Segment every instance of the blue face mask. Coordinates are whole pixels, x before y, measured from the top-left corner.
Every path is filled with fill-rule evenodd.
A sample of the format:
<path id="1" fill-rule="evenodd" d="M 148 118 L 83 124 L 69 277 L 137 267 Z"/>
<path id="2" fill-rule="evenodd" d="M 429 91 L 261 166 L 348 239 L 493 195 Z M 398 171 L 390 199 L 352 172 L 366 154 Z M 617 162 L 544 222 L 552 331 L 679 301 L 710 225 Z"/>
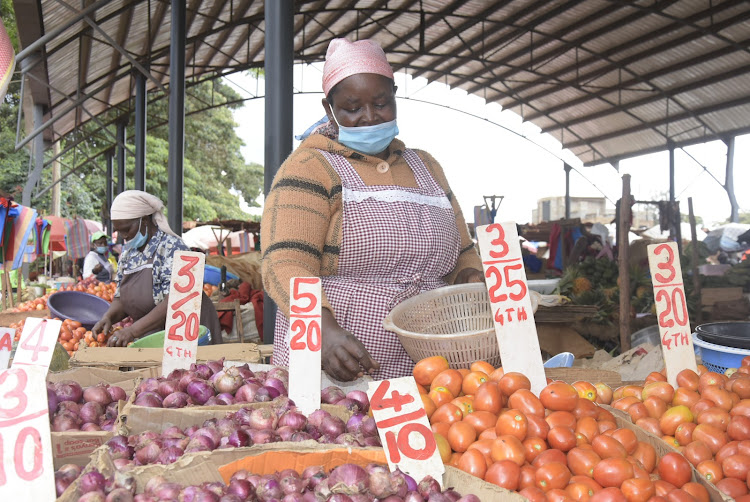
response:
<path id="1" fill-rule="evenodd" d="M 371 126 L 353 127 L 347 127 L 339 125 L 334 115 L 334 120 L 338 126 L 339 132 L 338 137 L 338 141 L 342 144 L 354 150 L 370 155 L 374 155 L 383 152 L 395 138 L 399 132 L 395 118 L 391 121 Z"/>
<path id="2" fill-rule="evenodd" d="M 96 248 L 96 252 L 99 254 L 105 254 L 107 251 L 107 247 L 105 246 L 97 246 Z"/>
<path id="3" fill-rule="evenodd" d="M 125 249 L 138 249 L 144 245 L 147 241 L 147 234 L 141 233 L 141 229 L 142 219 L 139 223 L 139 227 L 138 232 L 135 236 L 124 245 Z"/>

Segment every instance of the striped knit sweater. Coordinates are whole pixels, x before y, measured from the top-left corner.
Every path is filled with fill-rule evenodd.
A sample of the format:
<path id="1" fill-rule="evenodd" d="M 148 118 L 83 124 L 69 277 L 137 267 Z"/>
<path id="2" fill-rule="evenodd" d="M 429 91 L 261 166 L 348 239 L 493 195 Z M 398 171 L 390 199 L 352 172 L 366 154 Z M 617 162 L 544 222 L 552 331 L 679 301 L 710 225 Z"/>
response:
<path id="1" fill-rule="evenodd" d="M 386 159 L 389 169 L 382 174 L 376 167 L 384 160 L 357 152 L 321 134 L 313 134 L 306 139 L 283 163 L 273 181 L 271 189 L 265 201 L 261 227 L 262 273 L 264 288 L 285 315 L 289 315 L 289 290 L 290 278 L 300 276 L 329 276 L 337 274 L 339 253 L 342 241 L 342 187 L 340 177 L 318 150 L 339 154 L 347 158 L 366 185 L 394 185 L 408 187 L 417 187 L 413 173 L 402 155 L 405 146 L 398 138 L 390 144 L 390 156 Z M 480 258 L 470 237 L 464 218 L 441 167 L 434 158 L 425 152 L 417 150 L 417 153 L 439 185 L 443 188 L 452 204 L 461 241 L 461 250 L 456 267 L 444 280 L 451 285 L 458 272 L 466 268 L 482 270 Z M 334 311 L 323 293 L 322 307 Z"/>

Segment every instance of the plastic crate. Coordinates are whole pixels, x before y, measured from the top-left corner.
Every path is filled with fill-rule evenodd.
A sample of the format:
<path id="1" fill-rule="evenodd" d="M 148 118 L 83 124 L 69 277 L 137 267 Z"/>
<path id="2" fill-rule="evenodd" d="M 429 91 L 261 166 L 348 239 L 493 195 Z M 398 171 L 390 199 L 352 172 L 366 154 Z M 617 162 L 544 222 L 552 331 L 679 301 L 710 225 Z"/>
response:
<path id="1" fill-rule="evenodd" d="M 129 347 L 138 348 L 160 348 L 164 346 L 164 341 L 165 331 L 163 330 L 141 338 L 133 342 Z M 211 341 L 211 334 L 207 327 L 201 325 L 199 328 L 199 332 L 198 345 L 201 346 L 209 345 Z"/>
<path id="2" fill-rule="evenodd" d="M 717 373 L 724 374 L 727 369 L 740 367 L 742 359 L 750 354 L 750 350 L 728 347 L 710 343 L 702 340 L 694 333 L 693 340 L 695 352 L 701 356 L 702 364 L 709 370 Z"/>

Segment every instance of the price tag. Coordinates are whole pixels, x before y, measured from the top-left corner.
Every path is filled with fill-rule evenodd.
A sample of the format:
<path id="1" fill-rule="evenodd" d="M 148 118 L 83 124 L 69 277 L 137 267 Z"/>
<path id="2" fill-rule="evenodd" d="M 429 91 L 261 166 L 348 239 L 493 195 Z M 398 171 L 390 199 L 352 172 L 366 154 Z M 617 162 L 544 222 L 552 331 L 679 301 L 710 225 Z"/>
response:
<path id="1" fill-rule="evenodd" d="M 45 380 L 46 368 L 32 365 L 11 368 L 0 372 L 0 457 L 3 461 L 0 465 L 0 493 L 19 496 L 25 500 L 55 500 L 54 476 L 47 396 Z"/>
<path id="2" fill-rule="evenodd" d="M 166 377 L 175 369 L 188 369 L 190 365 L 196 361 L 200 323 L 200 315 L 202 299 L 202 290 L 205 260 L 205 255 L 197 252 L 179 251 L 174 254 L 165 330 L 164 349 L 162 364 L 162 374 Z"/>
<path id="3" fill-rule="evenodd" d="M 546 381 L 536 327 L 523 264 L 519 239 L 515 222 L 504 222 L 477 227 L 476 234 L 480 248 L 498 344 L 504 372 L 520 372 L 529 378 L 532 392 L 537 396 L 546 385 Z"/>
<path id="4" fill-rule="evenodd" d="M 321 279 L 316 277 L 295 277 L 290 280 L 289 357 L 289 396 L 303 414 L 307 415 L 320 408 L 321 398 L 321 379 L 313 376 L 320 375 L 321 369 Z"/>
<path id="5" fill-rule="evenodd" d="M 445 470 L 413 376 L 388 380 L 369 382 L 368 395 L 371 408 L 387 458 L 390 470 L 393 471 L 398 468 L 412 477 L 418 482 L 429 474 L 442 485 L 442 476 Z"/>
<path id="6" fill-rule="evenodd" d="M 28 317 L 25 322 L 23 330 L 16 349 L 13 363 L 13 367 L 30 365 L 43 367 L 45 370 L 49 367 L 62 323 L 60 320 L 54 320 Z"/>
<path id="7" fill-rule="evenodd" d="M 15 330 L 10 328 L 4 328 L 0 327 L 0 371 L 7 369 L 9 364 L 10 356 L 12 349 L 12 344 L 15 333 Z"/>
<path id="8" fill-rule="evenodd" d="M 660 335 L 668 382 L 676 388 L 676 375 L 684 369 L 691 369 L 697 373 L 697 367 L 691 334 L 691 330 L 678 250 L 676 242 L 647 245 L 649 265 L 652 278 Z"/>

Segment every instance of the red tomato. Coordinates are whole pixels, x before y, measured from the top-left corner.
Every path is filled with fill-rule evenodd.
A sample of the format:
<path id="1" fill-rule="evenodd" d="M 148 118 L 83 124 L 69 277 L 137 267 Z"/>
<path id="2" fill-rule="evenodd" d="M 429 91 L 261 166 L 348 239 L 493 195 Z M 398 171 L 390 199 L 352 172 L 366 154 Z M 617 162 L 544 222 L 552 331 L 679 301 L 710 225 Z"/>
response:
<path id="1" fill-rule="evenodd" d="M 482 372 L 472 371 L 463 378 L 462 386 L 462 390 L 464 394 L 469 395 L 474 395 L 477 391 L 480 386 L 489 380 L 488 375 Z"/>
<path id="2" fill-rule="evenodd" d="M 636 423 L 640 419 L 649 417 L 649 413 L 647 408 L 644 404 L 640 402 L 636 402 L 628 407 L 625 411 L 630 416 L 631 422 Z M 658 399 L 657 397 L 653 399 Z"/>
<path id="3" fill-rule="evenodd" d="M 502 461 L 493 463 L 487 470 L 485 477 L 484 476 L 485 481 L 489 482 L 506 489 L 514 491 L 518 489 L 520 480 L 521 470 L 520 466 L 514 462 L 509 460 Z"/>
<path id="4" fill-rule="evenodd" d="M 478 434 L 480 434 L 487 429 L 494 428 L 497 420 L 497 416 L 487 411 L 475 411 L 464 417 L 463 421 L 472 425 Z"/>
<path id="5" fill-rule="evenodd" d="M 623 412 L 627 412 L 627 409 L 634 404 L 641 402 L 639 398 L 632 396 L 626 396 L 616 400 L 612 403 L 612 407 Z"/>
<path id="6" fill-rule="evenodd" d="M 681 452 L 690 463 L 695 466 L 706 460 L 710 460 L 713 458 L 713 454 L 709 448 L 701 441 L 693 441 L 685 446 Z"/>
<path id="7" fill-rule="evenodd" d="M 575 429 L 576 434 L 580 434 L 586 437 L 586 438 L 589 443 L 598 435 L 598 425 L 595 419 L 591 417 L 583 417 L 577 421 Z"/>
<path id="8" fill-rule="evenodd" d="M 522 443 L 524 447 L 527 462 L 531 463 L 544 451 L 548 449 L 547 443 L 540 438 L 536 437 L 530 437 L 525 439 Z"/>
<path id="9" fill-rule="evenodd" d="M 435 404 L 439 408 L 445 404 L 450 403 L 454 396 L 449 390 L 443 387 L 432 387 L 429 392 L 428 396 Z"/>
<path id="10" fill-rule="evenodd" d="M 632 479 L 627 479 L 622 483 L 621 490 L 628 502 L 645 502 L 655 495 L 655 487 L 652 481 L 648 479 L 640 479 L 634 478 Z"/>
<path id="11" fill-rule="evenodd" d="M 663 436 L 658 419 L 649 417 L 638 419 L 638 421 L 635 424 L 642 429 L 653 434 L 657 436 Z"/>
<path id="12" fill-rule="evenodd" d="M 690 390 L 697 391 L 699 387 L 699 376 L 694 371 L 689 369 L 686 369 L 679 372 L 676 377 L 676 382 L 678 387 L 682 387 Z"/>
<path id="13" fill-rule="evenodd" d="M 545 410 L 544 406 L 539 399 L 528 389 L 523 388 L 514 392 L 508 399 L 508 407 L 519 410 L 527 416 L 534 415 L 544 418 L 545 416 Z"/>
<path id="14" fill-rule="evenodd" d="M 612 401 L 613 397 L 613 392 L 611 388 L 607 384 L 603 383 L 596 383 L 595 386 L 597 390 L 597 394 L 596 403 L 609 405 Z"/>
<path id="15" fill-rule="evenodd" d="M 654 447 L 648 443 L 641 441 L 639 441 L 635 450 L 632 454 L 632 457 L 639 462 L 647 473 L 651 473 L 655 469 L 657 458 L 657 454 Z"/>
<path id="16" fill-rule="evenodd" d="M 568 452 L 576 446 L 577 442 L 576 436 L 572 429 L 565 427 L 554 427 L 550 429 L 547 437 L 547 441 L 551 448 L 555 448 L 564 452 Z"/>
<path id="17" fill-rule="evenodd" d="M 573 500 L 568 494 L 566 490 L 562 489 L 552 489 L 546 493 L 547 498 L 548 502 L 573 502 Z"/>
<path id="18" fill-rule="evenodd" d="M 597 395 L 597 391 L 596 387 L 592 384 L 588 382 L 582 381 L 577 381 L 572 384 L 576 390 L 580 398 L 590 400 L 588 401 L 595 402 Z"/>
<path id="19" fill-rule="evenodd" d="M 538 468 L 535 475 L 536 482 L 536 486 L 546 492 L 548 492 L 553 489 L 562 489 L 566 487 L 571 477 L 571 473 L 569 470 L 563 463 L 555 462 L 551 462 Z"/>
<path id="20" fill-rule="evenodd" d="M 597 453 L 592 450 L 584 449 L 576 447 L 570 450 L 567 455 L 567 464 L 574 475 L 582 475 L 592 477 L 594 467 L 601 461 L 601 457 Z"/>
<path id="21" fill-rule="evenodd" d="M 625 480 L 635 477 L 632 464 L 624 458 L 605 458 L 595 466 L 593 472 L 593 479 L 604 487 L 620 487 Z"/>
<path id="22" fill-rule="evenodd" d="M 690 422 L 679 424 L 676 430 L 674 436 L 676 440 L 680 446 L 686 446 L 692 442 L 692 434 L 697 424 Z"/>
<path id="23" fill-rule="evenodd" d="M 578 419 L 586 417 L 590 417 L 595 418 L 599 415 L 600 407 L 593 402 L 587 399 L 579 398 L 576 407 L 572 412 L 574 416 Z"/>
<path id="24" fill-rule="evenodd" d="M 552 449 L 548 449 L 539 454 L 535 460 L 533 461 L 532 465 L 538 468 L 548 463 L 555 462 L 566 464 L 567 460 L 566 455 L 559 450 Z"/>
<path id="25" fill-rule="evenodd" d="M 547 502 L 547 498 L 545 492 L 535 486 L 530 486 L 532 487 L 527 487 L 521 490 L 519 494 L 527 499 L 531 502 Z"/>
<path id="26" fill-rule="evenodd" d="M 458 468 L 474 476 L 484 479 L 487 471 L 487 464 L 484 455 L 478 450 L 475 449 L 471 450 L 466 450 L 458 461 Z"/>
<path id="27" fill-rule="evenodd" d="M 615 430 L 612 434 L 612 437 L 618 441 L 623 445 L 625 449 L 628 454 L 632 454 L 636 449 L 638 445 L 638 440 L 635 434 L 632 430 L 623 428 Z"/>
<path id="28" fill-rule="evenodd" d="M 445 422 L 450 423 L 461 421 L 463 417 L 461 410 L 454 404 L 450 403 L 446 403 L 436 408 L 431 418 L 431 423 Z"/>
<path id="29" fill-rule="evenodd" d="M 680 405 L 679 406 L 675 406 L 667 410 L 659 419 L 659 424 L 663 434 L 672 436 L 680 424 L 693 421 L 693 415 L 688 407 Z"/>
<path id="30" fill-rule="evenodd" d="M 517 372 L 511 372 L 509 373 L 505 373 L 502 378 L 498 382 L 498 386 L 504 395 L 510 397 L 517 391 L 521 389 L 530 390 L 530 380 L 524 375 Z"/>
<path id="31" fill-rule="evenodd" d="M 617 488 L 613 487 L 607 487 L 594 494 L 588 502 L 628 502 L 621 490 Z"/>
<path id="32" fill-rule="evenodd" d="M 474 402 L 473 406 L 475 411 L 486 411 L 496 415 L 500 414 L 503 404 L 503 396 L 496 382 L 489 381 L 481 385 L 477 390 L 474 396 Z"/>
<path id="33" fill-rule="evenodd" d="M 656 419 L 660 418 L 667 409 L 668 404 L 661 399 L 656 396 L 649 396 L 642 403 L 646 409 L 648 416 Z"/>
<path id="34" fill-rule="evenodd" d="M 534 487 L 536 490 L 535 483 L 535 474 L 537 468 L 531 465 L 525 465 L 521 468 L 519 482 L 519 486 L 520 490 L 530 487 Z"/>
<path id="35" fill-rule="evenodd" d="M 575 388 L 569 384 L 562 382 L 553 382 L 545 387 L 540 393 L 539 398 L 545 408 L 555 411 L 573 411 L 576 407 L 579 397 Z"/>
<path id="36" fill-rule="evenodd" d="M 702 441 L 715 455 L 728 441 L 728 437 L 725 432 L 712 426 L 704 424 L 699 424 L 693 431 L 692 436 L 693 440 Z"/>
<path id="37" fill-rule="evenodd" d="M 646 400 L 649 397 L 653 396 L 659 398 L 669 405 L 672 401 L 674 396 L 675 390 L 670 384 L 665 381 L 648 383 L 643 388 L 641 396 L 642 400 Z"/>
<path id="38" fill-rule="evenodd" d="M 700 399 L 700 394 L 695 390 L 691 390 L 683 387 L 679 387 L 675 392 L 675 394 L 672 403 L 673 406 L 682 405 L 686 406 L 691 409 Z"/>
<path id="39" fill-rule="evenodd" d="M 495 428 L 496 433 L 498 436 L 507 435 L 512 435 L 522 441 L 527 437 L 528 427 L 528 421 L 525 415 L 520 411 L 516 409 L 510 409 L 500 414 L 497 420 Z"/>
<path id="40" fill-rule="evenodd" d="M 627 452 L 624 446 L 617 440 L 612 437 L 604 435 L 599 435 L 591 443 L 594 451 L 603 459 L 616 457 L 621 458 L 627 458 Z"/>
<path id="41" fill-rule="evenodd" d="M 475 441 L 477 436 L 476 430 L 474 428 L 471 424 L 464 422 L 457 422 L 452 424 L 448 432 L 448 436 L 446 438 L 453 451 L 460 452 L 464 452 L 468 449 L 469 445 Z"/>
<path id="42" fill-rule="evenodd" d="M 430 384 L 431 388 L 442 387 L 446 388 L 453 396 L 458 396 L 461 390 L 463 377 L 456 369 L 447 369 L 442 371 L 437 375 L 435 377 Z"/>
<path id="43" fill-rule="evenodd" d="M 671 452 L 663 456 L 659 461 L 657 465 L 658 475 L 664 480 L 674 485 L 679 488 L 691 480 L 692 472 L 692 468 L 689 462 L 681 455 L 675 452 Z"/>
<path id="44" fill-rule="evenodd" d="M 525 450 L 523 445 L 517 437 L 509 435 L 504 435 L 502 436 L 498 436 L 493 442 L 491 453 L 491 457 L 494 462 L 498 462 L 504 460 L 512 460 L 520 466 L 525 463 Z"/>
<path id="45" fill-rule="evenodd" d="M 565 490 L 569 497 L 576 501 L 586 502 L 594 495 L 594 491 L 590 487 L 583 483 L 579 482 L 571 482 L 565 489 Z"/>
<path id="46" fill-rule="evenodd" d="M 735 416 L 730 418 L 730 422 L 726 432 L 730 439 L 741 441 L 750 439 L 750 417 L 740 416 Z"/>
<path id="47" fill-rule="evenodd" d="M 731 395 L 728 391 L 717 385 L 708 385 L 700 391 L 702 399 L 706 399 L 712 401 L 718 407 L 727 411 L 731 410 L 733 405 Z"/>
<path id="48" fill-rule="evenodd" d="M 493 462 L 491 458 L 491 451 L 493 440 L 489 439 L 479 439 L 467 447 L 467 451 L 474 450 L 480 451 L 484 456 L 486 464 L 488 468 Z"/>
<path id="49" fill-rule="evenodd" d="M 527 437 L 536 437 L 541 439 L 546 440 L 550 427 L 545 419 L 536 415 L 525 414 L 528 422 L 528 426 Z"/>
<path id="50" fill-rule="evenodd" d="M 698 483 L 694 482 L 690 482 L 683 485 L 682 490 L 693 496 L 699 502 L 710 502 L 710 497 L 707 489 L 702 485 Z"/>
<path id="51" fill-rule="evenodd" d="M 748 489 L 747 484 L 735 478 L 723 478 L 715 484 L 717 489 L 730 497 L 735 499 L 748 493 Z"/>
<path id="52" fill-rule="evenodd" d="M 413 375 L 418 384 L 429 386 L 434 378 L 441 372 L 450 368 L 446 358 L 442 356 L 433 356 L 421 360 L 415 364 L 413 371 Z"/>
<path id="53" fill-rule="evenodd" d="M 739 454 L 735 454 L 727 457 L 721 462 L 723 472 L 726 477 L 736 478 L 745 481 L 747 480 L 748 470 L 750 470 L 750 456 Z"/>
<path id="54" fill-rule="evenodd" d="M 576 418 L 571 412 L 565 411 L 553 411 L 547 415 L 545 419 L 551 428 L 558 427 L 563 427 L 571 429 L 569 430 L 574 430 L 576 426 L 577 422 Z"/>
<path id="55" fill-rule="evenodd" d="M 722 468 L 720 464 L 714 460 L 706 460 L 696 465 L 696 470 L 701 474 L 709 481 L 714 484 L 715 484 L 724 478 L 723 472 Z"/>

